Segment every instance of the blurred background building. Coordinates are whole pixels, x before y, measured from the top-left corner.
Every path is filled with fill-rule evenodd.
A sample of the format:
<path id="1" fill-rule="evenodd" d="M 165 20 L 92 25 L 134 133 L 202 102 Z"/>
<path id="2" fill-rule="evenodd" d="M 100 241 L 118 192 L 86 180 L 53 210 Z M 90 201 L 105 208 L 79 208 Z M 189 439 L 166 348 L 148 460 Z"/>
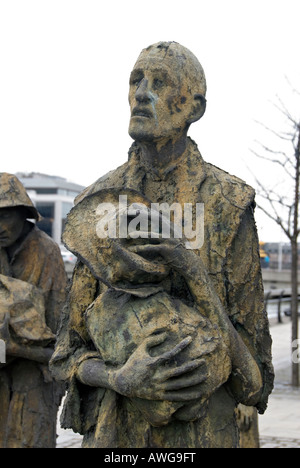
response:
<path id="1" fill-rule="evenodd" d="M 264 242 L 260 242 L 260 252 L 261 264 L 262 268 L 268 268 L 279 271 L 286 270 L 291 270 L 292 258 L 291 247 L 291 243 L 284 243 Z M 300 269 L 300 246 L 298 246 L 298 252 L 299 256 L 298 265 L 298 269 Z"/>
<path id="2" fill-rule="evenodd" d="M 61 252 L 65 262 L 70 264 L 75 262 L 75 257 L 61 245 L 61 237 L 66 220 L 67 215 L 73 206 L 75 197 L 85 188 L 83 186 L 73 183 L 62 177 L 33 172 L 29 173 L 22 173 L 20 172 L 15 174 L 23 184 L 42 217 L 41 221 L 37 223 L 38 227 L 44 231 L 58 243 L 61 248 Z M 264 279 L 269 284 L 270 280 L 272 285 L 282 283 L 284 274 L 286 273 L 286 278 L 283 283 L 290 282 L 290 276 L 288 272 L 291 270 L 291 247 L 290 243 L 260 242 L 260 256 Z M 282 272 L 278 277 L 274 278 L 275 271 Z M 299 249 L 299 270 L 300 268 L 300 247 Z M 270 270 L 269 274 L 266 270 Z"/>
<path id="3" fill-rule="evenodd" d="M 68 181 L 61 177 L 37 173 L 17 173 L 16 175 L 20 180 L 26 189 L 31 199 L 42 217 L 41 221 L 37 223 L 38 227 L 45 232 L 59 244 L 61 244 L 61 237 L 64 227 L 67 215 L 73 206 L 75 197 L 84 189 L 84 187 Z"/>

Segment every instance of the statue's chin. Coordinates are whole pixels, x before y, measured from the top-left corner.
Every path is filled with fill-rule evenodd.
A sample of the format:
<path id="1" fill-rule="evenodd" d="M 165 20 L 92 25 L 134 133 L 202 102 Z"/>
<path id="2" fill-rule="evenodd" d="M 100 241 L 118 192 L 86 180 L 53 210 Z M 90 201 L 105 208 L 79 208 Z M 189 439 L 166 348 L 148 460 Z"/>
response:
<path id="1" fill-rule="evenodd" d="M 149 132 L 142 128 L 137 128 L 136 124 L 134 127 L 134 128 L 129 127 L 129 134 L 132 139 L 138 142 L 144 142 L 142 141 L 149 142 L 150 142 L 154 140 L 154 136 L 153 133 Z"/>

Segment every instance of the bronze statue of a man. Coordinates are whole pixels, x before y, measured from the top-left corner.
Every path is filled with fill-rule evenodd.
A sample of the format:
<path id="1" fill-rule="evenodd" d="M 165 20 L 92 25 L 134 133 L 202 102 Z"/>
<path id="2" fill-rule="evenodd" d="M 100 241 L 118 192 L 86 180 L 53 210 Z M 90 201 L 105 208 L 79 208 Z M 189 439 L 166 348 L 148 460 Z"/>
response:
<path id="1" fill-rule="evenodd" d="M 239 436 L 235 410 L 239 403 L 257 408 L 259 412 L 264 413 L 273 382 L 268 322 L 265 314 L 257 235 L 254 218 L 254 190 L 242 181 L 203 161 L 196 144 L 187 136 L 189 126 L 204 115 L 206 104 L 206 83 L 203 69 L 195 56 L 184 47 L 174 42 L 159 42 L 142 51 L 131 73 L 129 99 L 131 114 L 129 133 L 134 140 L 127 163 L 101 178 L 81 194 L 69 216 L 63 241 L 78 257 L 68 302 L 64 312 L 57 345 L 51 364 L 54 376 L 70 384 L 61 424 L 85 435 L 82 447 L 157 447 L 172 448 L 239 447 Z M 182 214 L 189 205 L 194 215 L 199 205 L 204 206 L 203 242 L 188 244 L 178 231 L 188 232 L 186 219 L 170 216 L 170 236 L 164 236 L 160 228 L 154 233 L 151 222 L 153 217 L 152 205 L 176 207 Z M 136 231 L 122 230 L 122 207 L 116 208 L 118 196 L 127 198 L 127 228 L 136 226 Z M 108 219 L 104 208 L 115 215 Z M 105 218 L 107 222 L 106 231 L 102 229 Z M 189 231 L 195 232 L 195 221 Z M 139 221 L 134 220 L 132 209 Z"/>
<path id="2" fill-rule="evenodd" d="M 56 424 L 58 408 L 64 391 L 62 385 L 54 381 L 48 369 L 48 364 L 54 350 L 55 336 L 60 317 L 61 310 L 65 301 L 66 277 L 63 261 L 57 244 L 30 221 L 39 219 L 39 214 L 28 196 L 24 187 L 15 175 L 0 172 L 0 338 L 5 345 L 6 356 L 0 367 L 0 448 L 56 448 Z"/>

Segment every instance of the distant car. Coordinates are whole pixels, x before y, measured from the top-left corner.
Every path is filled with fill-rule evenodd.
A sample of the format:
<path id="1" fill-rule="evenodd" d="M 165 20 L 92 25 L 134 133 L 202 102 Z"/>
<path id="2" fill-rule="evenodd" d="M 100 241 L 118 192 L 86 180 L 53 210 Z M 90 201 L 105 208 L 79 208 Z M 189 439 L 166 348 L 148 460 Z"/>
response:
<path id="1" fill-rule="evenodd" d="M 290 317 L 291 317 L 292 313 L 291 312 L 291 308 L 284 310 L 284 312 L 285 316 Z M 298 316 L 300 316 L 300 312 L 298 310 Z"/>
<path id="2" fill-rule="evenodd" d="M 64 263 L 75 264 L 77 260 L 76 256 L 65 248 L 64 246 L 60 246 L 61 255 L 63 259 Z"/>

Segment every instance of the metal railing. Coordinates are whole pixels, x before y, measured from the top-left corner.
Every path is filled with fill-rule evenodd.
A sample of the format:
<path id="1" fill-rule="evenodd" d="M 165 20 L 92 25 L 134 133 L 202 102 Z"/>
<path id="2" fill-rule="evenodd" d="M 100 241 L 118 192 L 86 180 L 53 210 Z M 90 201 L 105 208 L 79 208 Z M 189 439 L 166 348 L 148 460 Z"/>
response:
<path id="1" fill-rule="evenodd" d="M 278 323 L 283 323 L 282 316 L 282 308 L 283 304 L 286 304 L 291 302 L 291 288 L 287 288 L 285 289 L 274 289 L 266 290 L 265 293 L 265 307 L 267 311 L 267 309 L 269 304 L 277 304 L 277 319 Z M 291 314 L 290 308 L 289 310 L 284 311 L 285 316 L 290 316 Z M 300 301 L 300 294 L 298 297 L 298 301 Z"/>

